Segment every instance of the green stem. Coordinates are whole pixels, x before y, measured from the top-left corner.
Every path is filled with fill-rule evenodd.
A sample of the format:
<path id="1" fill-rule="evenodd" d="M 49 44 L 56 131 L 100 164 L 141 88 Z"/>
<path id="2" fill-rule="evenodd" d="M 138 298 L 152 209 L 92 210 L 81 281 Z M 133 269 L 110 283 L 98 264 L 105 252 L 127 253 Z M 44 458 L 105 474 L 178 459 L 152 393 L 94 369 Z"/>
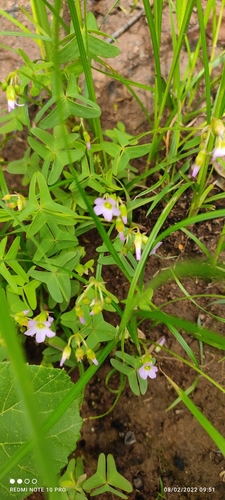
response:
<path id="1" fill-rule="evenodd" d="M 89 97 L 94 103 L 97 103 L 96 98 L 90 63 L 86 49 L 84 43 L 79 21 L 80 7 L 77 13 L 76 5 L 73 0 L 68 0 L 68 5 L 69 7 L 74 28 L 76 34 L 77 42 L 81 58 L 86 81 L 87 89 L 88 89 Z M 99 140 L 101 143 L 103 140 L 102 130 L 100 120 L 99 118 L 96 118 L 92 121 L 94 129 L 95 135 Z"/>
<path id="2" fill-rule="evenodd" d="M 49 22 L 45 5 L 43 3 L 41 0 L 31 0 L 31 6 L 34 19 L 44 30 L 51 38 L 51 31 Z M 51 61 L 51 58 L 52 44 L 49 42 L 39 40 L 40 49 L 43 60 L 45 57 L 47 61 Z M 40 34 L 37 28 L 37 33 Z"/>

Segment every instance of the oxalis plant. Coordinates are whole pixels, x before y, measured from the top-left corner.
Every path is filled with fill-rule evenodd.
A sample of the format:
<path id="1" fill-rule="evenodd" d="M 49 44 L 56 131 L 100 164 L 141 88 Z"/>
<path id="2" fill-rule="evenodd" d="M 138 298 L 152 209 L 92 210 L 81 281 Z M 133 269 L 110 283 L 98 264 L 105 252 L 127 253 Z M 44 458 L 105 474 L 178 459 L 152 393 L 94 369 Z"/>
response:
<path id="1" fill-rule="evenodd" d="M 181 281 L 184 277 L 223 280 L 225 268 L 219 256 L 224 249 L 225 230 L 221 231 L 214 254 L 194 235 L 193 227 L 202 222 L 224 217 L 224 209 L 215 209 L 216 202 L 224 198 L 224 193 L 210 194 L 213 188 L 212 173 L 214 168 L 224 169 L 225 144 L 224 107 L 225 66 L 220 70 L 225 57 L 224 51 L 215 52 L 225 1 L 218 12 L 215 0 L 207 0 L 204 12 L 200 0 L 153 1 L 152 8 L 148 0 L 143 1 L 144 13 L 149 31 L 155 67 L 155 80 L 153 88 L 123 77 L 107 64 L 107 58 L 117 57 L 120 51 L 116 39 L 112 45 L 104 40 L 109 36 L 100 29 L 93 14 L 77 0 L 67 0 L 71 18 L 70 29 L 62 19 L 62 0 L 54 0 L 53 5 L 44 0 L 30 0 L 31 14 L 22 8 L 24 24 L 20 23 L 0 8 L 0 16 L 12 21 L 12 31 L 0 33 L 5 36 L 19 36 L 34 40 L 40 48 L 40 58 L 33 62 L 22 49 L 15 50 L 21 59 L 20 69 L 13 69 L 1 84 L 8 108 L 0 118 L 2 146 L 18 131 L 27 130 L 28 147 L 23 158 L 7 164 L 6 172 L 23 175 L 22 186 L 16 192 L 7 185 L 4 174 L 0 171 L 1 200 L 0 205 L 1 236 L 0 247 L 1 358 L 0 371 L 1 413 L 0 488 L 0 499 L 23 499 L 35 490 L 45 491 L 46 499 L 79 500 L 109 492 L 125 499 L 132 489 L 131 485 L 117 470 L 113 456 L 100 454 L 95 472 L 88 479 L 81 457 L 68 461 L 68 456 L 75 450 L 82 426 L 80 411 L 86 386 L 109 355 L 113 373 L 119 372 L 120 384 L 116 403 L 127 381 L 135 396 L 145 395 L 149 384 L 156 384 L 160 368 L 156 360 L 161 348 L 196 371 L 196 382 L 184 391 L 164 372 L 178 396 L 171 408 L 182 400 L 210 436 L 220 451 L 225 454 L 225 440 L 188 396 L 202 375 L 224 393 L 224 388 L 206 374 L 201 366 L 204 345 L 208 344 L 220 350 L 225 348 L 224 336 L 182 318 L 165 313 L 155 302 L 155 293 L 161 285 L 173 278 L 184 296 L 201 309 L 194 297 L 190 296 Z M 124 84 L 139 105 L 147 124 L 145 134 L 131 136 L 121 122 L 111 130 L 102 130 L 100 109 L 97 103 L 92 72 L 93 68 Z M 200 261 L 185 261 L 169 265 L 146 283 L 145 270 L 146 262 L 163 247 L 165 238 L 180 230 L 197 244 L 203 256 Z M 172 35 L 173 57 L 167 81 L 163 77 L 160 60 L 163 4 L 169 9 Z M 166 338 L 159 335 L 158 342 L 147 341 L 141 330 L 143 320 L 148 320 L 150 335 L 152 326 L 164 325 L 182 347 L 185 357 L 180 357 L 166 347 Z M 128 292 L 125 300 L 120 302 L 104 278 L 104 267 L 115 265 L 123 276 Z M 185 192 L 191 193 L 189 215 L 166 229 L 162 225 Z M 164 206 L 150 233 L 134 220 L 135 210 L 141 207 L 149 217 L 156 206 Z M 28 365 L 24 354 L 26 337 L 31 337 L 30 341 L 44 346 L 40 365 Z M 194 7 L 197 13 L 200 33 L 195 49 L 191 50 L 187 30 Z M 96 249 L 98 258 L 85 259 L 88 242 L 92 240 L 91 229 L 100 235 L 101 242 Z M 140 87 L 153 96 L 153 108 L 150 115 L 137 94 Z M 184 337 L 184 331 L 199 341 L 199 358 L 191 349 Z M 205 31 L 210 18 L 212 22 L 212 52 L 208 54 Z M 140 173 L 132 160 L 145 157 L 146 169 Z M 182 74 L 180 62 L 183 45 L 187 54 L 187 67 Z M 74 369 L 78 375 L 76 384 L 71 382 L 69 375 Z M 207 294 L 208 304 L 219 299 L 213 295 Z M 31 118 L 30 109 L 33 102 L 37 111 Z M 26 28 L 26 17 L 31 23 L 33 30 Z M 106 321 L 105 311 L 110 312 L 111 322 Z M 218 323 L 225 319 L 216 317 Z"/>

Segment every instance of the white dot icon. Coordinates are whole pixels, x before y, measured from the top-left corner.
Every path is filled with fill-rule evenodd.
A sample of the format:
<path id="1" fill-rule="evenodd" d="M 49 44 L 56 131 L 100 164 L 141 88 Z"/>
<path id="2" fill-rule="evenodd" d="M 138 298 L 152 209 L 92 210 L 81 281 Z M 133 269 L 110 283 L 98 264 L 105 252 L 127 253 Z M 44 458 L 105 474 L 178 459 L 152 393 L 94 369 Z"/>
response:
<path id="1" fill-rule="evenodd" d="M 31 480 L 32 484 L 37 484 L 37 480 L 38 479 L 34 478 Z"/>
<path id="2" fill-rule="evenodd" d="M 15 483 L 15 479 L 12 478 L 9 480 L 10 484 L 14 484 Z"/>
<path id="3" fill-rule="evenodd" d="M 30 479 L 26 478 L 24 481 L 25 484 L 29 484 L 30 483 Z"/>
<path id="4" fill-rule="evenodd" d="M 20 479 L 17 479 L 17 483 L 20 484 L 22 484 L 23 480 L 22 482 L 22 479 L 18 478 Z"/>

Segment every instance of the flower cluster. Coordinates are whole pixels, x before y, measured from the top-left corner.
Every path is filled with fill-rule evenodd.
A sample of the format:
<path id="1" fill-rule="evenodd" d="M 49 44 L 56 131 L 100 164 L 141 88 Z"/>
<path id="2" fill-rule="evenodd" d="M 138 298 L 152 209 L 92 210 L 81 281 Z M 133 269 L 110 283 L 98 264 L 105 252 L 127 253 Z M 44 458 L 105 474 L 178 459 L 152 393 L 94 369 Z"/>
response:
<path id="1" fill-rule="evenodd" d="M 17 208 L 19 212 L 20 211 L 26 206 L 26 201 L 23 195 L 22 195 L 18 193 L 15 193 L 11 195 L 9 194 L 7 194 L 1 199 L 6 202 L 5 205 L 9 208 L 13 208 L 11 209 Z"/>
<path id="2" fill-rule="evenodd" d="M 97 366 L 98 364 L 95 353 L 92 349 L 88 348 L 87 344 L 84 339 L 80 333 L 76 333 L 76 334 L 71 335 L 66 346 L 63 351 L 62 356 L 60 363 L 60 367 L 62 367 L 66 360 L 70 358 L 72 352 L 71 345 L 72 344 L 74 348 L 74 352 L 77 362 L 81 363 L 82 362 L 85 355 L 91 362 Z"/>
<path id="3" fill-rule="evenodd" d="M 211 157 L 212 164 L 217 158 L 221 158 L 225 156 L 225 127 L 223 123 L 220 119 L 216 119 L 213 117 L 211 121 L 211 124 L 205 127 L 204 128 L 201 135 L 200 150 L 198 154 L 192 167 L 192 178 L 196 178 L 199 172 L 200 168 L 204 165 L 207 154 L 207 146 L 209 138 L 211 133 L 216 137 L 215 147 L 212 152 L 212 159 Z"/>
<path id="4" fill-rule="evenodd" d="M 109 196 L 105 194 L 106 198 L 97 198 L 94 203 L 95 203 L 94 210 L 97 216 L 102 215 L 109 223 L 115 215 L 116 219 L 115 226 L 119 236 L 120 240 L 124 243 L 123 251 L 124 255 L 129 249 L 131 252 L 135 251 L 136 260 L 140 261 L 142 253 L 142 247 L 148 242 L 148 238 L 145 234 L 141 233 L 138 227 L 136 226 L 126 229 L 125 226 L 127 223 L 127 211 L 126 207 L 119 198 L 117 199 L 115 195 Z M 155 254 L 162 242 L 158 242 L 155 246 L 150 253 L 150 255 Z"/>
<path id="5" fill-rule="evenodd" d="M 79 319 L 82 324 L 85 324 L 84 310 L 84 306 L 89 306 L 89 315 L 92 316 L 101 313 L 105 306 L 106 305 L 111 303 L 113 298 L 116 300 L 107 290 L 103 282 L 97 281 L 94 277 L 90 277 L 89 283 L 86 287 L 85 291 L 80 295 L 76 303 L 75 308 L 75 312 Z"/>
<path id="6" fill-rule="evenodd" d="M 16 71 L 10 73 L 2 84 L 1 83 L 2 91 L 6 91 L 6 96 L 8 104 L 8 110 L 9 114 L 12 110 L 14 110 L 16 106 L 24 106 L 24 104 L 18 104 L 17 99 L 17 95 L 18 97 L 21 93 L 21 87 L 19 83 L 19 79 Z"/>

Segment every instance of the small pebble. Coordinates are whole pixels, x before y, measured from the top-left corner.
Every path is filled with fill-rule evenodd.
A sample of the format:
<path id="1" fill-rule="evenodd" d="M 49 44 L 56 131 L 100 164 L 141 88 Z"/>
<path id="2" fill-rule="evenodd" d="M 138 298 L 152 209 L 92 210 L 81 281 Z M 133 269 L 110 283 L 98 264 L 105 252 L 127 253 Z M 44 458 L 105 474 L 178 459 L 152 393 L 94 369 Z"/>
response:
<path id="1" fill-rule="evenodd" d="M 130 445 L 136 442 L 136 438 L 134 433 L 132 431 L 128 431 L 125 435 L 124 439 L 124 443 L 127 445 Z"/>

